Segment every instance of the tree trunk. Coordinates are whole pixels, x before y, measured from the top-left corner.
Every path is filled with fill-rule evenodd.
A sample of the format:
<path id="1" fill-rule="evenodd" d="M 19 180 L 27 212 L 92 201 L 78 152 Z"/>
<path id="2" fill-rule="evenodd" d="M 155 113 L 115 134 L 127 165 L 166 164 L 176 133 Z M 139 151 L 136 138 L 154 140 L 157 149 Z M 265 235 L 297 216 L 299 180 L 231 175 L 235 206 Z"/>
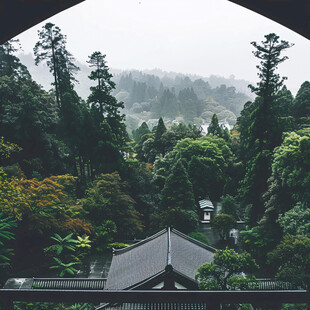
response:
<path id="1" fill-rule="evenodd" d="M 55 83 L 56 99 L 57 105 L 59 109 L 60 107 L 60 97 L 58 84 L 57 75 L 57 70 L 56 61 L 55 50 L 53 38 L 52 30 L 50 30 L 51 44 L 52 51 L 53 67 L 54 79 Z"/>

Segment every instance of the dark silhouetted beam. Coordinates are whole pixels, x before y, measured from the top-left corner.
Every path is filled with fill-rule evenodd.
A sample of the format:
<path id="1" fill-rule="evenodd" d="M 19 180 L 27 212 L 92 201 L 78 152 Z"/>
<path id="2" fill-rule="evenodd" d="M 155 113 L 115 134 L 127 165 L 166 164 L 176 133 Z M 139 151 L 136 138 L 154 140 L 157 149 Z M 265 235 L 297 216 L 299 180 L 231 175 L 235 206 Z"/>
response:
<path id="1" fill-rule="evenodd" d="M 75 5 L 85 0 L 0 0 L 0 44 L 1 44 L 14 37 L 22 32 L 43 21 L 50 17 Z"/>
<path id="2" fill-rule="evenodd" d="M 56 14 L 86 0 L 0 0 L 0 44 L 8 40 L 35 25 Z M 283 25 L 309 39 L 310 39 L 310 0 L 228 0 L 258 13 Z"/>
<path id="3" fill-rule="evenodd" d="M 175 291 L 155 290 L 144 291 L 134 290 L 125 291 L 99 290 L 76 291 L 72 290 L 41 290 L 31 289 L 27 290 L 23 289 L 0 289 L 0 300 L 21 301 L 44 302 L 83 302 L 98 303 L 102 302 L 111 303 L 187 303 L 210 303 L 214 304 L 247 303 L 263 304 L 298 303 L 310 303 L 310 292 L 305 290 L 293 291 L 288 290 L 284 291 L 199 291 L 179 290 Z"/>
<path id="4" fill-rule="evenodd" d="M 251 10 L 260 14 L 281 24 L 305 37 L 310 40 L 310 0 L 227 0 L 240 5 Z"/>

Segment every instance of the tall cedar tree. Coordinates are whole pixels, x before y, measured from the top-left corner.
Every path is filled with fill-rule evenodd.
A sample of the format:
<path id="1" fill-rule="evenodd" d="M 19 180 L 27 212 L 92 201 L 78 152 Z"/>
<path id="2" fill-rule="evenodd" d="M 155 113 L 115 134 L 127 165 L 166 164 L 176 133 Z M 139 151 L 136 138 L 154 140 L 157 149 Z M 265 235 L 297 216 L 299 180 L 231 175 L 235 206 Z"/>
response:
<path id="1" fill-rule="evenodd" d="M 246 164 L 246 174 L 240 190 L 241 197 L 244 205 L 249 204 L 253 205 L 249 215 L 251 224 L 256 223 L 263 213 L 263 204 L 262 195 L 267 189 L 267 180 L 270 176 L 271 170 L 271 153 L 274 147 L 281 143 L 281 135 L 278 130 L 278 120 L 275 111 L 275 105 L 277 101 L 278 92 L 284 83 L 285 77 L 280 77 L 275 71 L 280 63 L 284 62 L 288 57 L 281 57 L 281 53 L 293 45 L 284 40 L 279 41 L 279 36 L 273 33 L 265 35 L 265 41 L 262 41 L 260 45 L 255 42 L 250 43 L 256 48 L 253 52 L 254 56 L 260 59 L 260 63 L 257 67 L 259 71 L 257 76 L 261 79 L 257 84 L 257 86 L 249 85 L 252 91 L 258 96 L 254 103 L 255 108 L 250 116 L 253 120 L 248 129 L 249 133 L 248 140 L 244 145 L 246 145 L 248 154 L 250 155 Z"/>
<path id="2" fill-rule="evenodd" d="M 163 119 L 160 117 L 158 124 L 156 128 L 154 140 L 154 146 L 157 151 L 158 154 L 162 154 L 164 153 L 163 144 L 161 140 L 162 135 L 167 131 L 166 127 L 165 127 Z"/>
<path id="3" fill-rule="evenodd" d="M 182 162 L 182 160 L 178 160 L 174 166 L 172 167 L 170 175 L 167 178 L 162 194 L 162 208 L 179 208 L 185 210 L 195 210 L 195 204 L 193 192 L 193 188 L 187 173 Z"/>
<path id="4" fill-rule="evenodd" d="M 105 57 L 107 56 L 97 51 L 90 56 L 88 62 L 90 66 L 94 68 L 89 77 L 92 80 L 97 82 L 97 86 L 90 87 L 91 93 L 87 100 L 91 107 L 93 117 L 96 121 L 97 125 L 106 120 L 111 128 L 117 140 L 115 142 L 119 147 L 124 146 L 128 138 L 124 122 L 125 115 L 120 113 L 124 106 L 124 102 L 118 102 L 116 98 L 112 94 L 112 92 L 115 88 L 115 84 L 112 80 L 112 74 L 110 74 Z"/>
<path id="5" fill-rule="evenodd" d="M 88 64 L 94 68 L 89 77 L 92 80 L 97 82 L 97 86 L 90 87 L 91 93 L 87 100 L 90 107 L 91 116 L 94 122 L 95 130 L 94 134 L 96 138 L 95 139 L 94 151 L 91 157 L 93 167 L 96 171 L 96 173 L 105 172 L 112 172 L 121 168 L 120 166 L 123 160 L 122 154 L 120 151 L 125 145 L 128 138 L 125 125 L 123 122 L 125 115 L 120 113 L 124 106 L 123 102 L 118 102 L 116 98 L 112 95 L 112 92 L 115 88 L 115 84 L 112 80 L 113 75 L 109 73 L 109 70 L 105 58 L 107 56 L 98 51 L 89 56 Z"/>
<path id="6" fill-rule="evenodd" d="M 162 193 L 161 207 L 162 213 L 163 223 L 164 225 L 173 226 L 182 231 L 188 233 L 192 231 L 196 228 L 198 221 L 197 213 L 196 213 L 194 196 L 193 192 L 193 188 L 186 171 L 183 165 L 181 160 L 178 160 L 176 164 L 172 168 L 171 173 L 168 177 L 165 183 Z"/>
<path id="7" fill-rule="evenodd" d="M 279 41 L 279 36 L 273 33 L 272 33 L 265 36 L 265 41 L 262 41 L 260 46 L 257 42 L 251 42 L 255 49 L 253 52 L 254 56 L 260 60 L 260 65 L 257 66 L 259 72 L 257 74 L 260 80 L 256 86 L 249 85 L 251 91 L 261 98 L 255 110 L 252 115 L 255 117 L 250 129 L 252 133 L 251 141 L 252 143 L 251 148 L 257 139 L 258 141 L 258 152 L 267 149 L 271 150 L 276 146 L 274 141 L 275 137 L 273 132 L 275 120 L 273 106 L 278 92 L 287 78 L 281 76 L 275 72 L 279 64 L 285 61 L 289 57 L 285 56 L 281 57 L 281 53 L 293 45 L 286 41 Z"/>
<path id="8" fill-rule="evenodd" d="M 147 134 L 151 133 L 147 124 L 145 123 L 147 122 L 143 122 L 140 127 L 135 130 L 133 130 L 133 136 L 137 144 L 138 143 L 140 142 L 142 137 L 146 134 Z"/>
<path id="9" fill-rule="evenodd" d="M 61 105 L 62 96 L 64 95 L 64 91 L 71 88 L 71 82 L 76 82 L 74 75 L 79 69 L 74 63 L 74 59 L 72 55 L 67 51 L 66 46 L 66 37 L 61 32 L 60 28 L 51 23 L 48 23 L 43 26 L 41 31 L 38 31 L 39 39 L 34 48 L 35 62 L 36 65 L 42 61 L 46 61 L 48 66 L 53 74 L 54 76 L 54 83 L 56 95 L 56 99 L 58 107 L 62 106 Z"/>
<path id="10" fill-rule="evenodd" d="M 111 93 L 115 88 L 115 84 L 112 80 L 113 75 L 109 73 L 109 69 L 105 59 L 106 55 L 105 55 L 100 52 L 96 51 L 90 56 L 88 62 L 90 66 L 94 68 L 89 77 L 92 80 L 97 82 L 97 86 L 91 87 L 91 93 L 88 98 L 88 102 L 92 105 L 98 106 L 101 114 L 102 121 L 104 117 L 113 118 L 118 118 L 121 122 L 124 118 L 124 115 L 121 115 L 119 109 L 124 108 L 123 102 L 117 102 L 116 98 L 111 95 Z"/>

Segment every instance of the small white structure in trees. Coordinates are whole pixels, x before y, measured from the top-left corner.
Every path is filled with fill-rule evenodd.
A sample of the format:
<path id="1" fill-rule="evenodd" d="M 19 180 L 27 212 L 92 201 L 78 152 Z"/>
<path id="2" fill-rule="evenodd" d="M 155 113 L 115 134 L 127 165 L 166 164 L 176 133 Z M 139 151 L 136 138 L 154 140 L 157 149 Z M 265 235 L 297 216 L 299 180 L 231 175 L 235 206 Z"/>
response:
<path id="1" fill-rule="evenodd" d="M 213 203 L 208 197 L 204 199 L 203 199 L 198 202 L 199 204 L 199 212 L 200 222 L 204 224 L 209 224 L 213 217 L 218 215 L 221 214 L 222 206 L 223 205 L 219 202 L 215 202 Z"/>
<path id="2" fill-rule="evenodd" d="M 199 207 L 201 211 L 201 223 L 210 223 L 211 217 L 211 215 L 214 211 L 214 206 L 210 199 L 208 198 L 199 201 Z"/>

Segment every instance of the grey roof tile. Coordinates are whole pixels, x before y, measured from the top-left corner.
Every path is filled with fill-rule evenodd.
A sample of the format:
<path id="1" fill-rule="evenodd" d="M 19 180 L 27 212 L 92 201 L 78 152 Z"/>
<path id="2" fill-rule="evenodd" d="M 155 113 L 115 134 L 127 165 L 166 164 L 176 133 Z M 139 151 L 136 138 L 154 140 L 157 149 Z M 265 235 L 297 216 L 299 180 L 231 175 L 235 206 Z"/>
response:
<path id="1" fill-rule="evenodd" d="M 106 289 L 125 289 L 137 284 L 163 271 L 167 264 L 167 250 L 168 246 L 166 230 L 162 230 L 162 231 L 153 236 L 142 241 L 130 247 L 117 251 L 113 257 L 106 284 Z"/>
<path id="2" fill-rule="evenodd" d="M 198 268 L 207 262 L 212 262 L 213 260 L 214 253 L 216 249 L 207 246 L 200 242 L 196 242 L 191 238 L 173 229 L 171 234 L 172 256 L 172 265 L 175 270 L 180 273 L 194 280 Z"/>
<path id="3" fill-rule="evenodd" d="M 174 270 L 180 274 L 195 281 L 195 274 L 198 268 L 205 263 L 213 261 L 213 256 L 216 249 L 208 246 L 185 235 L 174 229 L 169 233 L 169 229 L 165 229 L 154 235 L 130 247 L 116 251 L 113 257 L 105 288 L 108 289 L 126 289 L 134 287 L 138 284 L 164 272 L 167 264 L 171 264 Z M 168 252 L 168 244 L 170 234 L 170 245 L 171 253 Z"/>

